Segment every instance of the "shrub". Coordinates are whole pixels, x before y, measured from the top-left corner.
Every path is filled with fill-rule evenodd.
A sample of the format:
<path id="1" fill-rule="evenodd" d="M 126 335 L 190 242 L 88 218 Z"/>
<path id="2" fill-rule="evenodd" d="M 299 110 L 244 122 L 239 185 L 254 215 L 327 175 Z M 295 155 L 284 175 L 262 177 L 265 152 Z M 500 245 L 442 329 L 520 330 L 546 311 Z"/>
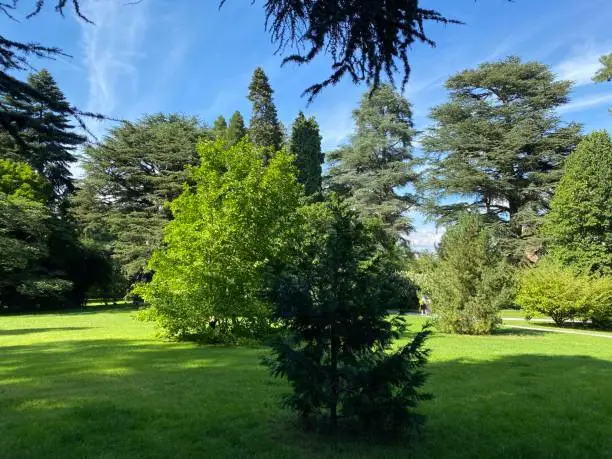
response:
<path id="1" fill-rule="evenodd" d="M 534 267 L 526 269 L 520 274 L 517 301 L 529 318 L 538 313 L 544 314 L 552 318 L 558 326 L 569 320 L 574 319 L 591 320 L 595 326 L 608 326 L 612 318 L 612 276 L 593 277 L 579 273 L 551 259 L 544 259 Z"/>
<path id="2" fill-rule="evenodd" d="M 422 349 L 428 330 L 419 331 L 411 343 L 395 352 L 388 352 L 393 342 L 405 328 L 403 318 L 387 319 L 387 309 L 404 309 L 414 292 L 396 281 L 401 267 L 397 256 L 395 244 L 379 223 L 364 223 L 333 195 L 329 202 L 313 204 L 300 210 L 303 225 L 286 262 L 271 265 L 266 295 L 275 306 L 274 316 L 280 325 L 281 336 L 273 343 L 273 357 L 266 361 L 274 375 L 288 378 L 293 393 L 285 398 L 285 404 L 298 412 L 304 420 L 327 418 L 336 427 L 339 418 L 356 420 L 369 429 L 401 430 L 421 420 L 412 410 L 426 396 L 419 390 L 426 379 L 421 367 L 426 363 L 428 351 Z"/>
<path id="3" fill-rule="evenodd" d="M 438 260 L 429 263 L 433 271 L 426 278 L 426 288 L 430 294 L 437 327 L 444 332 L 468 334 L 489 334 L 500 324 L 499 309 L 512 303 L 513 297 L 513 283 L 512 268 L 505 262 L 492 232 L 484 223 L 480 215 L 467 213 L 459 218 L 458 222 L 447 230 L 442 239 L 438 252 Z"/>

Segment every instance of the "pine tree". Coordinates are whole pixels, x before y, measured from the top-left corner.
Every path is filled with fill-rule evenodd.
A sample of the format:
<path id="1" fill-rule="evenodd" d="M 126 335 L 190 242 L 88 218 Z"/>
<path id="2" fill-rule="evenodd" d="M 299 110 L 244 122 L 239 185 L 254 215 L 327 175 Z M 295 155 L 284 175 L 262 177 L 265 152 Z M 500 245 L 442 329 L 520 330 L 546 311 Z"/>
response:
<path id="1" fill-rule="evenodd" d="M 389 85 L 384 85 L 372 92 L 368 91 L 362 98 L 359 108 L 355 110 L 353 115 L 356 125 L 356 131 L 352 136 L 349 144 L 329 154 L 329 159 L 332 164 L 330 172 L 330 187 L 348 195 L 348 202 L 363 215 L 378 217 L 382 220 L 386 228 L 394 233 L 399 239 L 404 239 L 412 227 L 404 214 L 415 204 L 415 197 L 398 189 L 414 182 L 417 176 L 412 168 L 411 142 L 415 134 L 411 117 L 412 113 L 410 103 Z"/>
<path id="2" fill-rule="evenodd" d="M 552 256 L 564 264 L 569 265 L 587 274 L 601 273 L 612 274 L 612 141 L 607 131 L 595 132 L 584 138 L 567 160 L 563 176 L 552 199 L 550 212 L 546 215 L 543 231 L 548 241 L 548 248 Z"/>
<path id="3" fill-rule="evenodd" d="M 254 72 L 249 87 L 248 99 L 252 102 L 252 113 L 250 121 L 249 130 L 250 140 L 256 145 L 262 147 L 270 148 L 272 152 L 279 151 L 282 145 L 283 139 L 283 132 L 281 124 L 278 119 L 276 108 L 273 101 L 273 91 L 269 83 L 268 78 L 261 67 L 257 67 Z"/>
<path id="4" fill-rule="evenodd" d="M 52 188 L 52 199 L 59 204 L 74 190 L 74 186 L 69 168 L 70 164 L 77 162 L 73 151 L 86 141 L 85 137 L 74 132 L 67 113 L 70 107 L 63 94 L 50 73 L 44 69 L 39 72 L 29 76 L 27 81 L 30 86 L 45 97 L 46 101 L 22 100 L 10 96 L 5 96 L 5 103 L 23 116 L 36 122 L 40 129 L 28 127 L 21 129 L 15 127 L 19 132 L 20 142 L 11 141 L 5 135 L 2 142 L 3 146 L 3 155 L 10 156 L 28 162 L 32 167 L 49 180 Z"/>
<path id="5" fill-rule="evenodd" d="M 244 120 L 240 112 L 236 110 L 230 119 L 226 134 L 227 136 L 227 143 L 231 146 L 237 144 L 241 139 L 247 135 L 247 131 L 245 127 Z"/>
<path id="6" fill-rule="evenodd" d="M 109 247 L 115 260 L 119 262 L 125 275 L 132 281 L 147 278 L 146 265 L 152 252 L 161 242 L 163 228 L 171 216 L 164 204 L 180 195 L 187 178 L 186 166 L 197 164 L 196 142 L 202 134 L 208 134 L 200 128 L 196 119 L 173 115 L 160 114 L 146 117 L 135 124 L 127 122 L 111 130 L 103 144 L 87 147 L 84 168 L 87 174 L 75 199 L 75 211 L 86 236 Z"/>
<path id="7" fill-rule="evenodd" d="M 220 115 L 215 121 L 213 125 L 211 133 L 214 139 L 225 139 L 227 134 L 227 127 L 228 129 L 227 123 L 223 115 Z"/>
<path id="8" fill-rule="evenodd" d="M 561 176 L 564 159 L 575 147 L 579 139 L 580 126 L 574 123 L 563 126 L 555 110 L 568 101 L 570 81 L 555 81 L 555 76 L 546 65 L 535 62 L 522 62 L 516 56 L 498 62 L 481 64 L 477 69 L 463 71 L 447 80 L 446 86 L 450 93 L 450 101 L 434 108 L 431 113 L 434 124 L 423 141 L 428 161 L 424 187 L 434 199 L 460 196 L 462 201 L 443 205 L 436 202 L 430 206 L 430 211 L 441 219 L 454 220 L 465 209 L 477 210 L 507 229 L 507 253 L 519 259 L 537 250 L 540 244 L 535 235 L 543 213 L 547 210 L 554 189 Z"/>
<path id="9" fill-rule="evenodd" d="M 314 117 L 308 118 L 300 111 L 293 125 L 290 141 L 290 150 L 295 157 L 298 170 L 298 181 L 304 185 L 306 194 L 310 195 L 321 191 L 322 175 L 322 164 L 324 160 L 324 156 L 321 151 L 321 136 L 319 132 L 319 127 Z"/>

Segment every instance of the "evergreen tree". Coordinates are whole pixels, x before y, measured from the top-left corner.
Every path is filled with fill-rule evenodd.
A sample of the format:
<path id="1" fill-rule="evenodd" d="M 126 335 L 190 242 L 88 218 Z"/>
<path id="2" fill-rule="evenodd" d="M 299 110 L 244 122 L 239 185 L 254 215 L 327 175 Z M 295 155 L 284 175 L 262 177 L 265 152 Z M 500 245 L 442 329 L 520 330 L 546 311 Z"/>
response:
<path id="1" fill-rule="evenodd" d="M 394 239 L 382 228 L 379 221 L 364 222 L 333 194 L 328 201 L 316 203 L 300 209 L 302 225 L 288 250 L 287 260 L 272 264 L 267 293 L 274 306 L 274 320 L 280 325 L 281 338 L 272 345 L 274 357 L 267 361 L 274 375 L 286 377 L 294 390 L 284 402 L 305 418 L 326 414 L 334 428 L 340 418 L 355 418 L 368 430 L 401 430 L 419 418 L 411 409 L 425 397 L 419 390 L 426 379 L 421 367 L 425 364 L 428 352 L 422 348 L 427 331 L 418 332 L 411 342 L 392 353 L 391 346 L 405 328 L 402 318 L 397 316 L 389 320 L 388 309 L 408 309 L 414 295 L 411 288 L 407 288 L 399 273 L 401 269 Z"/>
<path id="2" fill-rule="evenodd" d="M 505 261 L 499 246 L 497 236 L 480 215 L 473 213 L 464 213 L 459 216 L 457 222 L 449 228 L 443 236 L 438 251 L 439 261 L 433 265 L 433 272 L 425 287 L 431 298 L 438 328 L 446 332 L 472 334 L 489 334 L 502 322 L 499 316 L 499 308 L 512 304 L 513 286 L 510 268 Z"/>
<path id="3" fill-rule="evenodd" d="M 564 173 L 552 199 L 550 212 L 546 215 L 543 231 L 548 240 L 548 247 L 552 256 L 566 265 L 570 265 L 587 274 L 599 273 L 612 274 L 612 140 L 607 132 L 601 131 L 590 134 L 582 140 L 575 151 L 571 154 L 566 162 Z"/>
<path id="4" fill-rule="evenodd" d="M 226 134 L 227 136 L 227 142 L 230 146 L 236 144 L 243 138 L 247 135 L 247 131 L 245 127 L 244 120 L 240 112 L 236 110 L 230 119 Z"/>
<path id="5" fill-rule="evenodd" d="M 273 101 L 273 92 L 268 79 L 262 68 L 258 67 L 254 71 L 249 88 L 248 98 L 252 103 L 252 113 L 249 128 L 249 138 L 256 146 L 269 148 L 272 152 L 276 152 L 280 150 L 283 140 L 283 132 L 281 124 L 278 119 L 276 108 Z"/>
<path id="6" fill-rule="evenodd" d="M 52 190 L 52 199 L 58 204 L 74 191 L 74 187 L 69 167 L 76 159 L 74 152 L 75 148 L 84 143 L 87 139 L 74 131 L 67 114 L 70 107 L 64 96 L 50 73 L 44 69 L 39 72 L 29 76 L 27 81 L 30 86 L 45 97 L 46 101 L 26 100 L 16 98 L 9 95 L 4 98 L 4 103 L 25 117 L 36 122 L 39 128 L 34 129 L 26 125 L 23 129 L 14 126 L 19 132 L 19 143 L 5 136 L 2 141 L 2 155 L 11 157 L 28 162 L 32 167 L 49 180 Z"/>
<path id="7" fill-rule="evenodd" d="M 555 76 L 546 65 L 535 62 L 523 62 L 515 56 L 498 62 L 481 64 L 477 69 L 463 71 L 447 80 L 446 86 L 450 93 L 450 101 L 434 108 L 431 113 L 434 124 L 423 142 L 429 165 L 425 175 L 425 187 L 434 199 L 461 196 L 461 202 L 445 205 L 433 204 L 429 211 L 443 219 L 454 220 L 462 210 L 471 209 L 486 213 L 489 218 L 507 227 L 508 252 L 519 258 L 536 250 L 540 242 L 533 237 L 542 215 L 547 210 L 551 196 L 560 177 L 564 160 L 578 142 L 580 126 L 574 123 L 563 126 L 555 110 L 568 101 L 569 81 L 555 81 Z"/>
<path id="8" fill-rule="evenodd" d="M 391 231 L 402 240 L 412 228 L 405 214 L 415 203 L 415 196 L 398 189 L 415 182 L 416 175 L 412 168 L 412 153 L 411 142 L 415 134 L 410 103 L 389 85 L 382 85 L 381 87 L 363 95 L 359 108 L 355 110 L 353 115 L 356 125 L 356 132 L 351 136 L 350 143 L 329 154 L 329 159 L 332 165 L 329 178 L 331 187 L 347 195 L 347 199 L 351 206 L 364 216 L 374 216 L 380 218 L 387 229 Z"/>
<path id="9" fill-rule="evenodd" d="M 311 195 L 321 191 L 322 175 L 322 164 L 324 160 L 324 156 L 321 151 L 321 136 L 319 132 L 319 127 L 314 117 L 308 118 L 300 111 L 293 125 L 290 141 L 290 151 L 294 154 L 298 171 L 298 181 L 303 184 L 307 195 Z"/>
<path id="10" fill-rule="evenodd" d="M 227 135 L 227 131 L 228 127 L 225 119 L 221 114 L 215 121 L 212 128 L 211 135 L 216 139 L 225 139 Z"/>
<path id="11" fill-rule="evenodd" d="M 602 56 L 600 59 L 601 67 L 593 77 L 593 81 L 598 82 L 608 82 L 612 81 L 612 53 Z"/>
<path id="12" fill-rule="evenodd" d="M 164 204 L 180 195 L 187 178 L 186 166 L 197 164 L 196 142 L 201 135 L 206 134 L 199 126 L 196 119 L 175 115 L 158 114 L 146 117 L 136 123 L 127 122 L 111 130 L 103 144 L 87 147 L 84 168 L 87 174 L 75 199 L 75 211 L 87 237 L 108 245 L 114 257 L 121 265 L 124 272 L 132 282 L 146 275 L 146 264 L 153 250 L 159 246 L 162 236 L 162 229 L 171 216 Z"/>

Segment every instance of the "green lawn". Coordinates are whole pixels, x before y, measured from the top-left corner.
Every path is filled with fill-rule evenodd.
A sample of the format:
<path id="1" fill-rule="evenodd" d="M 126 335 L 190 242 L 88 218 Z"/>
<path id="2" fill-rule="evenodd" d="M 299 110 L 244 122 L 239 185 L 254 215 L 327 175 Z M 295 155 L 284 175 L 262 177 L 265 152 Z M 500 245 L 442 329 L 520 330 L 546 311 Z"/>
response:
<path id="1" fill-rule="evenodd" d="M 108 458 L 171 457 L 244 458 L 248 457 L 291 458 L 427 458 L 595 458 L 610 457 L 612 446 L 612 341 L 602 338 L 506 329 L 491 337 L 433 336 L 429 343 L 433 350 L 428 389 L 437 397 L 421 407 L 429 419 L 420 438 L 385 443 L 366 438 L 351 440 L 302 432 L 293 426 L 294 416 L 278 407 L 278 397 L 288 389 L 282 381 L 271 379 L 259 362 L 263 349 L 200 347 L 185 343 L 170 343 L 157 338 L 151 324 L 135 321 L 132 310 L 98 311 L 93 309 L 78 313 L 0 317 L 0 458 Z M 414 324 L 423 320 L 419 317 L 408 317 Z"/>

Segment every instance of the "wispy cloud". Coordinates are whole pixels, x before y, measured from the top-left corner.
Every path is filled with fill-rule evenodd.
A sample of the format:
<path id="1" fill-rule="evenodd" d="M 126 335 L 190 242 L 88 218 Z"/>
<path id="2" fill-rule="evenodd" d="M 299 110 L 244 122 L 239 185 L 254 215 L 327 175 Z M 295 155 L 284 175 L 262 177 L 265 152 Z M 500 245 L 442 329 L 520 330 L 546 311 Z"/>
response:
<path id="1" fill-rule="evenodd" d="M 349 105 L 339 106 L 331 110 L 326 110 L 321 113 L 313 113 L 319 123 L 322 139 L 322 145 L 323 151 L 329 151 L 338 147 L 347 141 L 349 136 L 354 131 L 354 122 L 352 116 L 353 106 Z"/>
<path id="2" fill-rule="evenodd" d="M 131 91 L 134 95 L 138 89 L 138 60 L 142 55 L 142 48 L 149 21 L 147 2 L 143 2 L 133 8 L 118 0 L 90 0 L 83 5 L 83 11 L 96 25 L 81 22 L 81 42 L 88 82 L 88 92 L 87 109 L 107 115 L 121 117 L 123 113 L 118 113 L 119 102 L 124 98 L 123 91 Z"/>
<path id="3" fill-rule="evenodd" d="M 561 106 L 558 110 L 559 113 L 567 113 L 579 111 L 598 106 L 605 104 L 612 103 L 612 93 L 602 93 L 581 97 L 576 99 L 567 104 Z"/>
<path id="4" fill-rule="evenodd" d="M 601 55 L 608 53 L 612 50 L 612 45 L 603 47 L 599 46 L 596 47 L 590 44 L 588 44 L 575 49 L 573 53 L 555 66 L 553 70 L 561 79 L 574 81 L 576 86 L 580 86 L 592 83 L 592 78 L 600 66 L 599 59 Z"/>

